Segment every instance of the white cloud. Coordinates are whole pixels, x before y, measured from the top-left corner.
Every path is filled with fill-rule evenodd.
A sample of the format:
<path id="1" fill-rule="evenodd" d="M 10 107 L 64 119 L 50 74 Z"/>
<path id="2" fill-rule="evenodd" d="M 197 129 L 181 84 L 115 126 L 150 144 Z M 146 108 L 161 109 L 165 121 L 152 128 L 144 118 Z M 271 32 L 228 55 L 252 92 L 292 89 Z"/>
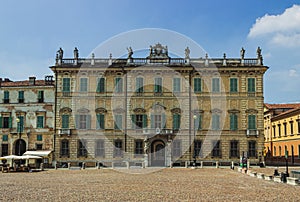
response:
<path id="1" fill-rule="evenodd" d="M 294 69 L 290 69 L 289 72 L 289 76 L 292 77 L 298 77 L 298 74 L 296 70 Z"/>
<path id="2" fill-rule="evenodd" d="M 250 30 L 248 37 L 249 38 L 265 37 L 271 44 L 282 46 L 291 47 L 300 46 L 300 5 L 295 5 L 290 8 L 287 8 L 282 14 L 276 15 L 270 15 L 266 14 L 266 15 L 262 17 L 257 19 L 255 23 Z"/>

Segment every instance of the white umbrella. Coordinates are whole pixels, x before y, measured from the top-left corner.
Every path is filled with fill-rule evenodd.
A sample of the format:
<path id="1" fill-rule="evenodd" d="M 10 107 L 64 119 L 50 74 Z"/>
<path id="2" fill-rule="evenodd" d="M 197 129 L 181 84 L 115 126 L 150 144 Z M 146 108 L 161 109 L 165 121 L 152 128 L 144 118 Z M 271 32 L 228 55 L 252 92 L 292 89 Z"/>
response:
<path id="1" fill-rule="evenodd" d="M 5 160 L 14 159 L 22 159 L 21 156 L 11 155 L 7 156 L 0 157 L 0 160 L 4 160 L 5 158 Z"/>
<path id="2" fill-rule="evenodd" d="M 28 155 L 24 155 L 26 156 L 18 156 L 20 160 L 21 159 L 42 159 L 42 157 L 38 156 Z"/>

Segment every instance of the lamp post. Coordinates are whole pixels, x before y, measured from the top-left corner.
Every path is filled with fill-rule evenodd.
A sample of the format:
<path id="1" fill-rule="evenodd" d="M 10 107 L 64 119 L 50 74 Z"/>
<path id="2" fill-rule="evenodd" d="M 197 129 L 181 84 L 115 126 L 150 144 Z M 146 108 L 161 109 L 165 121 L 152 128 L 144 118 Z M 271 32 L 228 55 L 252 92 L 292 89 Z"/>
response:
<path id="1" fill-rule="evenodd" d="M 196 167 L 196 150 L 195 146 L 196 132 L 196 123 L 197 115 L 195 115 L 193 116 L 194 122 L 194 142 L 193 140 L 194 144 L 194 148 L 193 157 L 194 159 L 193 166 Z"/>
<path id="2" fill-rule="evenodd" d="M 285 153 L 286 167 L 286 177 L 289 177 L 288 168 L 288 150 L 286 150 Z"/>
<path id="3" fill-rule="evenodd" d="M 19 139 L 17 140 L 19 140 L 18 145 L 18 155 L 21 156 L 21 139 L 20 124 L 20 118 L 18 117 L 16 118 L 17 126 L 17 134 L 19 135 Z"/>

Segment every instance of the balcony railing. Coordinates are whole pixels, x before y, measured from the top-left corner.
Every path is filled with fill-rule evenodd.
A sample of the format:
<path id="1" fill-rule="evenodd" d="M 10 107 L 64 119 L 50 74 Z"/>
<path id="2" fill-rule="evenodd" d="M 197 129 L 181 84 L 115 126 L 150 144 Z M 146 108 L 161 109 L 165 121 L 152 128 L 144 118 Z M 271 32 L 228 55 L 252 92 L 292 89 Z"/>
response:
<path id="1" fill-rule="evenodd" d="M 259 131 L 255 129 L 247 129 L 246 132 L 247 137 L 254 136 L 258 137 L 259 135 Z"/>
<path id="2" fill-rule="evenodd" d="M 143 134 L 173 134 L 175 131 L 172 129 L 168 129 L 152 128 L 144 128 L 143 130 Z"/>

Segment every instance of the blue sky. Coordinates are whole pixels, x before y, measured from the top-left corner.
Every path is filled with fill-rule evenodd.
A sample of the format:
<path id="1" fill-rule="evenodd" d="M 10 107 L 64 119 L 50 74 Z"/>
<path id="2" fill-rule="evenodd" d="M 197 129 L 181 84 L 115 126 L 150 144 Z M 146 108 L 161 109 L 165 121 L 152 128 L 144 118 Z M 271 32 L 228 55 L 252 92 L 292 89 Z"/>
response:
<path id="1" fill-rule="evenodd" d="M 84 1 L 74 0 L 61 1 L 56 0 L 48 1 L 29 0 L 23 1 L 10 0 L 1 2 L 0 13 L 0 77 L 7 77 L 14 80 L 21 80 L 33 75 L 42 78 L 51 72 L 48 67 L 54 64 L 55 54 L 59 47 L 64 48 L 66 57 L 73 57 L 73 47 L 77 46 L 82 57 L 88 56 L 93 49 L 106 40 L 118 34 L 135 29 L 150 28 L 161 28 L 171 30 L 182 34 L 192 39 L 204 48 L 212 58 L 222 57 L 223 53 L 227 53 L 227 57 L 240 57 L 239 52 L 242 46 L 246 49 L 246 57 L 255 57 L 257 45 L 261 47 L 265 65 L 271 67 L 265 75 L 265 103 L 300 102 L 300 2 L 287 0 L 253 0 L 249 1 L 233 0 L 229 1 L 219 0 L 204 1 L 200 0 L 184 1 L 175 0 L 169 1 L 111 0 L 107 1 L 89 0 Z M 126 54 L 126 46 L 123 50 Z"/>

